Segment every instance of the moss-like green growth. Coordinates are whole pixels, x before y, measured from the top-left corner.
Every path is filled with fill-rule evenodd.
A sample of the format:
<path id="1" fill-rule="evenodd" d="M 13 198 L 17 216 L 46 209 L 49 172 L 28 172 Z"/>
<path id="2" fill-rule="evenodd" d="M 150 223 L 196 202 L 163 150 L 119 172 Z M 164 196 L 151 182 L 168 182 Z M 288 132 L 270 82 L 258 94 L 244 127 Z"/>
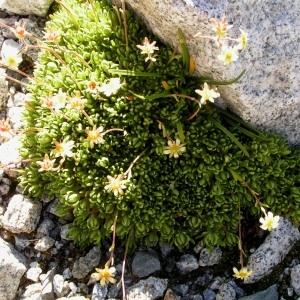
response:
<path id="1" fill-rule="evenodd" d="M 241 121 L 234 120 L 211 104 L 203 106 L 195 118 L 189 119 L 200 106 L 186 97 L 196 97 L 195 90 L 203 83 L 202 79 L 189 77 L 186 57 L 174 53 L 171 48 L 160 43 L 155 62 L 146 61 L 137 45 L 141 45 L 145 36 L 152 40 L 151 34 L 126 10 L 126 20 L 129 41 L 127 46 L 122 14 L 105 1 L 95 1 L 93 9 L 86 1 L 68 0 L 62 9 L 54 14 L 47 26 L 47 31 L 60 31 L 58 45 L 49 41 L 47 47 L 43 46 L 35 71 L 35 82 L 30 88 L 32 95 L 27 104 L 27 110 L 24 116 L 28 130 L 23 140 L 22 157 L 33 161 L 25 168 L 20 184 L 30 195 L 38 197 L 43 193 L 57 196 L 60 200 L 58 210 L 62 216 L 72 212 L 74 219 L 69 235 L 81 246 L 98 243 L 104 238 L 110 236 L 113 222 L 117 215 L 116 234 L 122 239 L 128 238 L 131 245 L 142 239 L 149 244 L 154 244 L 161 240 L 173 243 L 180 249 L 187 247 L 192 240 L 202 240 L 206 246 L 224 246 L 237 245 L 238 207 L 240 203 L 243 212 L 260 215 L 260 211 L 248 189 L 232 174 L 238 174 L 259 196 L 262 202 L 269 205 L 274 213 L 290 217 L 295 223 L 300 221 L 299 154 L 293 150 L 278 136 L 252 130 L 245 135 L 242 131 L 246 128 Z M 167 143 L 166 135 L 174 140 L 180 139 L 187 149 L 177 158 L 164 154 Z M 130 168 L 131 172 L 126 173 L 124 195 L 104 188 L 108 185 L 108 176 L 115 177 L 126 172 Z M 62 141 L 74 142 L 71 155 L 61 158 L 53 149 Z M 116 128 L 124 130 L 107 132 L 94 146 L 87 138 L 88 130 L 102 128 L 98 133 Z M 67 104 L 59 109 L 49 109 L 54 96 L 59 94 L 64 102 L 65 92 L 68 97 Z M 103 90 L 111 78 L 119 78 L 122 85 L 116 93 Z M 57 170 L 41 171 L 41 163 L 47 153 Z M 71 104 L 76 96 L 80 107 L 80 99 L 86 99 L 83 109 Z M 93 94 L 92 86 L 98 83 L 101 91 Z"/>

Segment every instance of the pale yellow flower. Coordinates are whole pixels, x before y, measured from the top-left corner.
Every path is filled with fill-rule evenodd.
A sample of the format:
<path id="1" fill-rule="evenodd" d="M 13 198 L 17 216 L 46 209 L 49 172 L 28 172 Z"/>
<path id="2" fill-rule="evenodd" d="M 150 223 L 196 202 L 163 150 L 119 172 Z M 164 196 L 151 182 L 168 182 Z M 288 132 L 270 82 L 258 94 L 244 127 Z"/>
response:
<path id="1" fill-rule="evenodd" d="M 223 62 L 224 65 L 229 65 L 233 63 L 235 61 L 237 61 L 238 57 L 238 47 L 234 46 L 234 47 L 223 45 L 221 49 L 221 54 L 217 56 L 218 59 Z"/>
<path id="2" fill-rule="evenodd" d="M 214 102 L 214 98 L 216 98 L 220 97 L 220 94 L 215 91 L 215 89 L 211 89 L 205 81 L 203 90 L 200 90 L 198 89 L 194 91 L 201 96 L 200 103 L 205 105 L 206 101 Z"/>
<path id="3" fill-rule="evenodd" d="M 263 230 L 267 230 L 271 231 L 273 229 L 278 227 L 280 218 L 279 216 L 274 216 L 272 212 L 268 212 L 267 215 L 262 207 L 262 209 L 265 215 L 265 218 L 262 218 L 261 216 L 260 220 L 259 220 L 262 225 L 260 226 Z"/>
<path id="4" fill-rule="evenodd" d="M 101 85 L 98 89 L 99 92 L 104 94 L 108 97 L 112 95 L 117 93 L 117 92 L 121 87 L 124 84 L 120 83 L 120 78 L 111 78 L 108 82 Z"/>
<path id="5" fill-rule="evenodd" d="M 176 141 L 174 141 L 168 140 L 168 146 L 166 146 L 165 151 L 162 153 L 169 155 L 170 157 L 174 156 L 174 158 L 178 158 L 179 156 L 180 155 L 186 151 L 186 148 L 183 143 L 182 145 L 180 139 L 176 139 Z"/>
<path id="6" fill-rule="evenodd" d="M 151 55 L 156 51 L 160 49 L 156 46 L 155 47 L 156 41 L 153 41 L 151 44 L 147 37 L 145 37 L 143 43 L 143 45 L 137 45 L 137 46 L 141 51 L 142 49 L 141 54 L 146 54 L 147 56 L 148 57 L 144 60 L 147 62 L 148 60 L 155 61 L 157 60 Z"/>
<path id="7" fill-rule="evenodd" d="M 9 53 L 5 51 L 1 51 L 3 64 L 4 64 L 9 68 L 15 70 L 17 70 L 19 65 L 22 61 L 22 53 L 20 53 L 18 49 L 10 49 Z"/>
<path id="8" fill-rule="evenodd" d="M 233 25 L 229 25 L 227 22 L 225 15 L 221 20 L 217 20 L 213 18 L 212 17 L 211 21 L 213 24 L 213 29 L 215 32 L 218 38 L 223 38 L 227 36 L 227 32 L 231 27 L 232 29 Z"/>
<path id="9" fill-rule="evenodd" d="M 47 171 L 51 171 L 53 168 L 54 162 L 55 164 L 55 159 L 51 160 L 49 158 L 48 154 L 45 154 L 43 161 L 37 161 L 36 164 L 40 166 L 40 170 L 39 168 L 38 172 Z"/>
<path id="10" fill-rule="evenodd" d="M 108 175 L 107 177 L 109 181 L 107 185 L 103 188 L 105 189 L 113 192 L 116 197 L 118 194 L 123 195 L 124 193 L 123 189 L 125 189 L 126 188 L 125 183 L 128 181 L 124 180 L 123 181 L 124 176 L 125 175 L 121 174 L 116 177 L 115 178 L 111 176 Z"/>
<path id="11" fill-rule="evenodd" d="M 67 106 L 68 108 L 75 109 L 79 111 L 81 111 L 83 110 L 85 105 L 87 101 L 86 99 L 82 98 L 79 91 L 77 91 L 75 95 L 75 96 L 69 98 Z"/>
<path id="12" fill-rule="evenodd" d="M 74 141 L 67 141 L 65 138 L 63 141 L 59 143 L 60 142 L 55 141 L 55 148 L 52 150 L 56 157 L 60 157 L 58 156 L 65 157 L 71 157 L 73 156 L 73 152 L 71 151 L 74 146 Z"/>
<path id="13" fill-rule="evenodd" d="M 239 43 L 237 47 L 239 47 L 237 48 L 243 51 L 247 48 L 248 42 L 248 37 L 246 32 L 241 29 L 240 28 L 241 33 L 240 38 L 239 36 L 238 43 Z"/>
<path id="14" fill-rule="evenodd" d="M 101 126 L 97 128 L 96 127 L 95 125 L 94 125 L 92 130 L 86 129 L 87 139 L 89 142 L 91 148 L 95 147 L 94 146 L 94 144 L 100 144 L 105 142 L 105 140 L 103 138 L 103 127 Z"/>
<path id="15" fill-rule="evenodd" d="M 247 267 L 244 267 L 240 270 L 236 270 L 238 269 L 234 267 L 233 270 L 234 274 L 233 276 L 239 279 L 242 279 L 243 280 L 249 277 L 252 273 L 252 271 L 248 271 Z"/>
<path id="16" fill-rule="evenodd" d="M 61 109 L 65 107 L 67 100 L 67 94 L 62 91 L 62 89 L 59 89 L 58 93 L 52 97 L 48 104 L 50 105 L 50 104 L 52 100 L 52 104 L 51 104 L 56 111 Z"/>
<path id="17" fill-rule="evenodd" d="M 100 281 L 100 285 L 103 286 L 106 284 L 110 283 L 109 282 L 114 284 L 116 281 L 116 279 L 114 278 L 116 270 L 115 267 L 112 267 L 108 268 L 107 264 L 104 269 L 102 269 L 96 268 L 96 273 L 92 273 L 91 276 L 92 280 L 95 281 Z"/>

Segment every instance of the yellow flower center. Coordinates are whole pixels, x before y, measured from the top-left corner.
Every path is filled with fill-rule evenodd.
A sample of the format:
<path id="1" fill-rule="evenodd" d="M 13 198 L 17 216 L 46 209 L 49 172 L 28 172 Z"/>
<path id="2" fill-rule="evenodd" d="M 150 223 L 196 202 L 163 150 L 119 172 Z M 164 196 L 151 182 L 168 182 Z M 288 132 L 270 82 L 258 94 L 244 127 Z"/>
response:
<path id="1" fill-rule="evenodd" d="M 273 228 L 274 223 L 273 219 L 269 219 L 271 220 L 267 220 L 265 226 L 266 224 L 266 226 L 268 229 L 269 230 Z"/>
<path id="2" fill-rule="evenodd" d="M 88 133 L 88 137 L 87 139 L 91 141 L 95 141 L 102 135 L 97 131 L 89 131 Z"/>
<path id="3" fill-rule="evenodd" d="M 170 152 L 173 154 L 178 153 L 180 150 L 180 145 L 174 144 L 171 146 L 170 147 Z"/>
<path id="4" fill-rule="evenodd" d="M 64 148 L 62 144 L 57 144 L 54 151 L 58 153 L 63 153 L 64 152 Z"/>
<path id="5" fill-rule="evenodd" d="M 226 61 L 231 62 L 232 60 L 232 55 L 229 51 L 227 54 L 226 52 L 225 59 Z"/>
<path id="6" fill-rule="evenodd" d="M 108 270 L 104 269 L 105 270 L 101 270 L 100 275 L 100 277 L 106 279 L 104 280 L 108 280 L 111 276 L 111 275 Z"/>

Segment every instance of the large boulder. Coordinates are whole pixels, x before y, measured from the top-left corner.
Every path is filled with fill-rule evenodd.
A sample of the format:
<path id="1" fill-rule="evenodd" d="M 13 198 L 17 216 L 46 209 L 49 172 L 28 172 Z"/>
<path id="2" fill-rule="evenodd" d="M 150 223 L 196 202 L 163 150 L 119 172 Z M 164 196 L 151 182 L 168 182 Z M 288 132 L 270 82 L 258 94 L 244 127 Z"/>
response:
<path id="1" fill-rule="evenodd" d="M 230 66 L 223 66 L 216 58 L 220 51 L 214 42 L 206 40 L 192 40 L 188 41 L 189 50 L 196 60 L 196 75 L 211 76 L 219 80 L 227 80 L 237 76 L 245 67 L 247 71 L 239 83 L 229 86 L 220 86 L 219 91 L 230 109 L 257 127 L 278 133 L 287 139 L 292 144 L 300 144 L 300 133 L 298 129 L 300 125 L 299 68 L 300 49 L 298 43 L 300 36 L 300 1 L 287 0 L 283 1 L 267 0 L 263 1 L 215 0 L 170 0 L 148 1 L 126 0 L 126 3 L 144 19 L 152 31 L 164 41 L 174 46 L 178 46 L 177 27 L 182 29 L 186 37 L 194 35 L 198 32 L 205 34 L 213 34 L 210 18 L 220 18 L 226 15 L 228 22 L 234 25 L 228 32 L 228 36 L 239 37 L 241 28 L 247 32 L 250 40 L 248 49 L 242 54 L 237 62 Z"/>
<path id="2" fill-rule="evenodd" d="M 31 15 L 46 16 L 50 6 L 54 0 L 26 0 L 28 1 L 20 0 L 0 0 L 0 11 L 5 11 L 9 13 L 12 13 L 20 15 Z"/>

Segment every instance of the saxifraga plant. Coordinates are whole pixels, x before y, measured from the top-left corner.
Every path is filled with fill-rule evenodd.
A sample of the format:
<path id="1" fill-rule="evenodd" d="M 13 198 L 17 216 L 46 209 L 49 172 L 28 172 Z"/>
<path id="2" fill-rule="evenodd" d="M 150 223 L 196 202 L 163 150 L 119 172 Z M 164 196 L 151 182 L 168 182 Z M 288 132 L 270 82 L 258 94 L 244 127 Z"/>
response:
<path id="1" fill-rule="evenodd" d="M 276 135 L 257 131 L 229 113 L 221 110 L 211 103 L 199 107 L 195 90 L 204 84 L 204 78 L 191 78 L 191 69 L 184 44 L 181 39 L 182 56 L 168 46 L 160 43 L 155 55 L 146 62 L 138 47 L 147 36 L 150 40 L 154 37 L 126 10 L 126 31 L 124 25 L 124 15 L 107 1 L 95 1 L 91 7 L 86 1 L 65 0 L 62 8 L 53 15 L 46 29 L 49 38 L 42 48 L 34 74 L 35 80 L 29 87 L 31 94 L 24 117 L 26 125 L 21 152 L 22 158 L 30 161 L 19 180 L 26 193 L 38 198 L 44 193 L 59 197 L 58 211 L 62 217 L 72 212 L 74 219 L 69 235 L 82 247 L 92 244 L 99 244 L 104 238 L 109 237 L 115 220 L 116 235 L 121 239 L 126 239 L 130 247 L 142 240 L 151 246 L 161 241 L 173 243 L 180 249 L 188 247 L 191 242 L 201 240 L 205 246 L 233 246 L 238 240 L 239 209 L 260 216 L 260 207 L 256 205 L 251 191 L 256 193 L 261 201 L 276 213 L 290 218 L 296 223 L 300 221 L 299 154 Z M 181 149 L 180 156 L 176 158 L 166 155 L 167 143 L 176 145 L 175 140 Z M 61 107 L 53 107 L 53 96 L 56 103 L 62 103 Z"/>

